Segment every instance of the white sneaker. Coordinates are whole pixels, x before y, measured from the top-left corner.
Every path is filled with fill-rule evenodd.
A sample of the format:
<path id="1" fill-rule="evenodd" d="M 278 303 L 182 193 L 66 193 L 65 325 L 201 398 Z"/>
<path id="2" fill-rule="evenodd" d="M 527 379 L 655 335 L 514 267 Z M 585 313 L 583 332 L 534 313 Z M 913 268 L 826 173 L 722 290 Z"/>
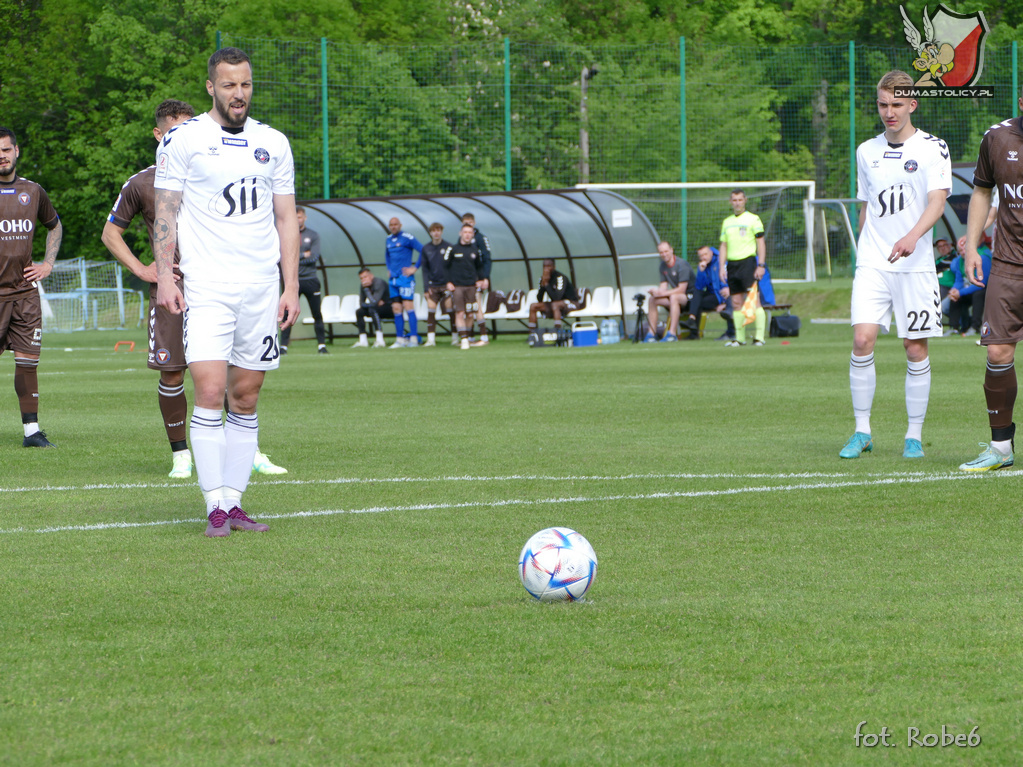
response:
<path id="1" fill-rule="evenodd" d="M 467 350 L 470 348 L 470 344 L 469 339 L 465 338 L 460 340 L 460 348 L 463 350 Z"/>
<path id="2" fill-rule="evenodd" d="M 461 343 L 460 342 L 459 336 L 456 334 L 451 336 L 451 345 L 453 346 L 457 346 Z"/>
<path id="3" fill-rule="evenodd" d="M 254 454 L 252 471 L 260 474 L 269 475 L 278 475 L 288 473 L 286 469 L 272 463 L 267 455 L 258 451 Z"/>
<path id="4" fill-rule="evenodd" d="M 414 348 L 420 346 L 419 341 L 417 336 L 411 336 L 406 339 L 406 348 Z"/>
<path id="5" fill-rule="evenodd" d="M 352 348 L 368 348 L 369 346 L 367 339 L 361 339 L 352 345 Z"/>
<path id="6" fill-rule="evenodd" d="M 425 347 L 435 347 L 436 345 L 436 341 L 432 338 L 428 338 L 426 342 L 422 345 Z"/>
<path id="7" fill-rule="evenodd" d="M 389 348 L 393 349 L 396 348 L 404 348 L 407 342 L 405 338 L 397 338 L 393 344 Z"/>
<path id="8" fill-rule="evenodd" d="M 168 476 L 169 478 L 182 479 L 186 479 L 192 477 L 193 465 L 192 457 L 189 450 L 181 450 L 173 453 L 173 460 L 172 469 Z"/>
<path id="9" fill-rule="evenodd" d="M 386 348 L 387 346 L 386 342 L 381 338 L 375 340 L 372 348 Z"/>

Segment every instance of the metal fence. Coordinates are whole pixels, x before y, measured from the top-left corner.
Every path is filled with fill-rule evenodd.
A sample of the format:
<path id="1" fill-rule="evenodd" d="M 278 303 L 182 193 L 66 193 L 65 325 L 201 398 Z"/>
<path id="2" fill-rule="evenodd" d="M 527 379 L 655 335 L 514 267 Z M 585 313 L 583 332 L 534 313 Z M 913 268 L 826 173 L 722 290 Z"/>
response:
<path id="1" fill-rule="evenodd" d="M 300 199 L 567 187 L 579 183 L 816 179 L 819 197 L 845 197 L 854 192 L 854 146 L 882 130 L 874 104 L 874 86 L 883 72 L 897 67 L 911 72 L 912 48 L 843 45 L 760 49 L 692 43 L 599 46 L 498 43 L 396 46 L 251 38 L 222 33 L 217 44 L 240 46 L 252 55 L 256 85 L 254 115 L 284 131 L 293 142 Z M 913 123 L 949 142 L 953 161 L 972 162 L 984 130 L 1016 112 L 1018 57 L 1015 45 L 986 49 L 981 83 L 993 87 L 995 98 L 922 100 Z"/>

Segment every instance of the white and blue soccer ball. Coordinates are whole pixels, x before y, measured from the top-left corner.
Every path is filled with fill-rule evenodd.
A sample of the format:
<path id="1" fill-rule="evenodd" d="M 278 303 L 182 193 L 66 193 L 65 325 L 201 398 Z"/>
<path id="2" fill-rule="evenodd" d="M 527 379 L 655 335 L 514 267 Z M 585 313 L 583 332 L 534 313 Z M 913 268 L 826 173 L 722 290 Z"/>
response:
<path id="1" fill-rule="evenodd" d="M 539 531 L 530 538 L 522 549 L 519 559 L 519 573 L 522 584 L 530 595 L 541 601 L 575 601 L 581 599 L 593 584 L 597 570 L 597 558 L 591 545 L 580 533 L 565 527 L 553 527 Z"/>

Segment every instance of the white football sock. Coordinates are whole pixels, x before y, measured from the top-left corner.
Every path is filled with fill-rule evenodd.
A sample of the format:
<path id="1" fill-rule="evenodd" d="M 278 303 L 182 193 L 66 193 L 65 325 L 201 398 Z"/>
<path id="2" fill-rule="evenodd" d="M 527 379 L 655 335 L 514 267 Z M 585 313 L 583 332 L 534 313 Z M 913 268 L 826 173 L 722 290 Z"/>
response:
<path id="1" fill-rule="evenodd" d="M 871 409 L 876 387 L 876 372 L 873 353 L 862 357 L 852 354 L 850 362 L 850 387 L 856 424 L 855 431 L 867 434 L 871 434 L 870 423 Z"/>
<path id="2" fill-rule="evenodd" d="M 905 439 L 914 439 L 921 440 L 922 429 L 928 405 L 931 380 L 931 371 L 928 357 L 919 362 L 908 361 L 905 385 L 905 394 L 908 419 L 908 428 Z"/>
<path id="3" fill-rule="evenodd" d="M 194 463 L 200 488 L 204 494 L 219 490 L 224 484 L 224 462 L 226 443 L 221 410 L 208 409 L 195 406 L 192 413 L 190 436 Z"/>
<path id="4" fill-rule="evenodd" d="M 223 483 L 229 491 L 234 490 L 239 499 L 246 488 L 252 469 L 254 456 L 258 446 L 258 418 L 256 414 L 240 414 L 229 411 L 224 429 L 226 438 L 226 454 Z"/>

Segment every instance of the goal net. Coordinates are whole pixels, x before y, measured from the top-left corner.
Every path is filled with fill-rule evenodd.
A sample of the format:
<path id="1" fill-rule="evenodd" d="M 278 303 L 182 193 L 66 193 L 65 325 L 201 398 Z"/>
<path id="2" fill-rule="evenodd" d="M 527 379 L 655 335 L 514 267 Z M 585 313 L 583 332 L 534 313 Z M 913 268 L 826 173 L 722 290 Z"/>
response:
<path id="1" fill-rule="evenodd" d="M 124 287 L 121 266 L 116 262 L 93 262 L 79 258 L 56 262 L 50 275 L 39 283 L 44 330 L 61 332 L 91 329 L 110 329 L 123 328 L 127 325 L 138 326 L 144 319 L 145 303 L 144 294 Z"/>
<path id="2" fill-rule="evenodd" d="M 810 205 L 815 196 L 815 182 L 810 181 L 662 183 L 642 184 L 579 184 L 580 188 L 595 188 L 611 190 L 625 197 L 644 213 L 656 229 L 660 238 L 672 244 L 676 253 L 695 263 L 695 250 L 705 245 L 719 247 L 722 221 L 731 213 L 729 201 L 732 190 L 743 189 L 747 199 L 747 210 L 757 214 L 764 224 L 768 263 L 773 280 L 814 281 L 816 277 L 813 243 L 814 219 Z M 638 258 L 657 258 L 657 253 Z"/>

